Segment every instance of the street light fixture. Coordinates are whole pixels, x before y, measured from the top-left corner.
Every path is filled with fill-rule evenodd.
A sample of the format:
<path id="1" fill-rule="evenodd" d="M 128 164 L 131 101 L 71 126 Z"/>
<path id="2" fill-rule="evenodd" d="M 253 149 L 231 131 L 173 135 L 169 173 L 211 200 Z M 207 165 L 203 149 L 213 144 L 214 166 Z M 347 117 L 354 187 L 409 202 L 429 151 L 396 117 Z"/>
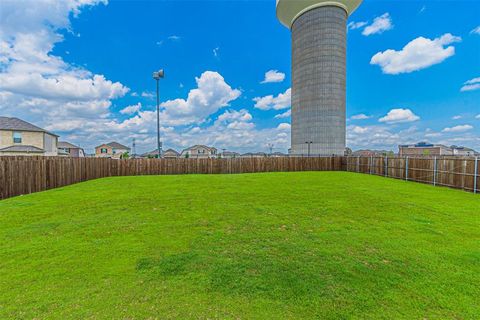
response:
<path id="1" fill-rule="evenodd" d="M 164 77 L 164 71 L 165 70 L 161 69 L 160 70 L 153 73 L 153 79 L 156 80 L 156 84 L 157 102 L 157 145 L 158 157 L 160 160 L 161 156 L 161 149 L 162 147 L 160 139 L 160 121 L 159 100 L 159 80 Z"/>

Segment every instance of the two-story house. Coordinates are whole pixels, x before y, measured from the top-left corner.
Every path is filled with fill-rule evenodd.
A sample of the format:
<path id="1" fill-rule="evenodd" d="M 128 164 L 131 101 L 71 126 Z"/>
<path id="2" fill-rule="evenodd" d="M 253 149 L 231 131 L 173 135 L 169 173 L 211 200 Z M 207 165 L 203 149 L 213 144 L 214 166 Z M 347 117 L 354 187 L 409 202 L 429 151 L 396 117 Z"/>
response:
<path id="1" fill-rule="evenodd" d="M 58 154 L 62 156 L 73 157 L 85 157 L 85 153 L 83 149 L 80 147 L 64 141 L 59 141 L 58 144 Z"/>
<path id="2" fill-rule="evenodd" d="M 58 156 L 58 136 L 32 124 L 17 118 L 9 117 L 0 117 L 0 155 L 21 156 L 29 155 L 40 156 Z"/>
<path id="3" fill-rule="evenodd" d="M 204 145 L 195 145 L 193 146 L 185 149 L 181 152 L 180 157 L 183 158 L 214 158 L 218 157 L 217 153 L 217 149 L 213 147 L 209 147 Z"/>
<path id="4" fill-rule="evenodd" d="M 95 157 L 113 158 L 117 158 L 120 159 L 124 153 L 128 152 L 129 153 L 130 152 L 130 148 L 119 143 L 115 142 L 111 142 L 109 143 L 100 145 L 96 147 L 95 148 Z"/>

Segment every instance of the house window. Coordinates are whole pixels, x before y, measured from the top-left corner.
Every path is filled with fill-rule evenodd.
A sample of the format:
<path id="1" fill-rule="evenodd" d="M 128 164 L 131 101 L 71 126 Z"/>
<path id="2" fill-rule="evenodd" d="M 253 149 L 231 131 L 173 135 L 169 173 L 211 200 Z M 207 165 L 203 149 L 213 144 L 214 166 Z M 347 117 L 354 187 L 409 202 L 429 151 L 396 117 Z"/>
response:
<path id="1" fill-rule="evenodd" d="M 20 132 L 14 132 L 13 135 L 13 142 L 16 143 L 22 143 L 22 133 Z"/>
<path id="2" fill-rule="evenodd" d="M 116 154 L 116 149 L 112 149 L 112 153 L 115 154 Z"/>
<path id="3" fill-rule="evenodd" d="M 101 148 L 101 153 L 107 153 L 107 149 L 105 148 Z"/>

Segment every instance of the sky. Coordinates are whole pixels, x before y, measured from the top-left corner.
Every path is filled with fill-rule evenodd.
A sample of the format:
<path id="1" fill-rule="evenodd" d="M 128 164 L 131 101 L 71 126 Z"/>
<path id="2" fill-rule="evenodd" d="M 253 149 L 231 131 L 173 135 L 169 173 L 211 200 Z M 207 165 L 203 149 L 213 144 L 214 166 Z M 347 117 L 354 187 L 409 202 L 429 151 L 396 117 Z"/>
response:
<path id="1" fill-rule="evenodd" d="M 156 146 L 156 85 L 151 73 L 163 67 L 166 77 L 160 80 L 161 134 L 164 148 L 182 149 L 195 144 L 204 144 L 238 152 L 267 151 L 272 143 L 274 151 L 286 152 L 290 145 L 291 42 L 290 31 L 275 18 L 275 0 L 253 1 L 200 1 L 30 0 L 0 0 L 0 115 L 21 118 L 60 135 L 60 140 L 77 144 L 92 153 L 95 146 L 112 141 L 130 146 L 135 138 L 137 153 L 154 150 Z M 423 141 L 471 147 L 480 151 L 480 1 L 383 1 L 365 0 L 347 21 L 347 146 L 353 149 L 385 149 L 398 151 L 398 145 Z"/>

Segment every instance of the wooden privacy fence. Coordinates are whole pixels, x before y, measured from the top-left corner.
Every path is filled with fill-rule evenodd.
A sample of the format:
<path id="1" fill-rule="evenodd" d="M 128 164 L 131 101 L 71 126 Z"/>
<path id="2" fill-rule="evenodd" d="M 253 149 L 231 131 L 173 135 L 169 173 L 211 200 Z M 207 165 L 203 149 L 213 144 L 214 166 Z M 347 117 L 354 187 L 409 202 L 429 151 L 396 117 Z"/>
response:
<path id="1" fill-rule="evenodd" d="M 337 171 L 343 168 L 343 157 L 312 157 L 308 158 L 288 157 L 213 159 L 142 159 L 119 160 L 96 158 L 70 158 L 48 157 L 0 157 L 0 199 L 51 189 L 89 180 L 106 177 L 119 176 L 152 175 L 187 174 L 223 174 L 288 171 Z"/>
<path id="2" fill-rule="evenodd" d="M 479 189 L 480 178 L 479 177 L 479 168 L 480 162 L 478 158 L 466 157 L 381 157 L 345 157 L 345 171 L 365 173 L 406 180 L 460 189 L 477 193 Z"/>
<path id="3" fill-rule="evenodd" d="M 393 157 L 276 157 L 254 158 L 216 159 L 141 159 L 119 160 L 96 158 L 25 157 L 0 157 L 0 199 L 41 191 L 99 178 L 117 176 L 152 175 L 187 174 L 223 174 L 269 172 L 304 171 L 345 171 L 365 173 L 444 186 L 477 192 L 480 180 L 478 172 L 479 161 L 475 158 L 415 158 Z"/>

